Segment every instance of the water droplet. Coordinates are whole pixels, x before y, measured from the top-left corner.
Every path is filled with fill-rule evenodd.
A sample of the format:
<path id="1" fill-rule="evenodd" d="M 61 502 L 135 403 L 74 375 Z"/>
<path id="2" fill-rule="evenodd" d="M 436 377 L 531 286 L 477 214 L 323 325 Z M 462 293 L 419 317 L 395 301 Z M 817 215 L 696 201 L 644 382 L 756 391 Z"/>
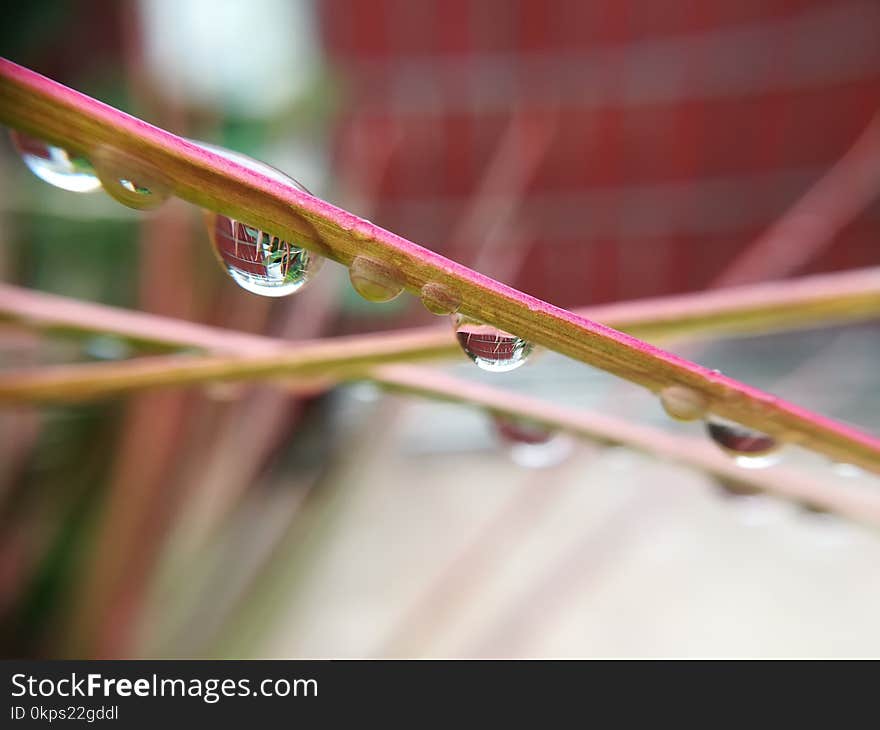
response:
<path id="1" fill-rule="evenodd" d="M 28 168 L 39 178 L 58 188 L 68 191 L 86 193 L 96 191 L 101 187 L 101 183 L 89 161 L 85 158 L 49 144 L 39 139 L 13 129 L 10 133 L 11 140 Z"/>
<path id="2" fill-rule="evenodd" d="M 463 315 L 456 315 L 454 318 L 457 340 L 467 356 L 481 369 L 492 372 L 505 372 L 513 370 L 523 365 L 534 348 L 531 342 Z"/>
<path id="3" fill-rule="evenodd" d="M 120 203 L 139 210 L 148 210 L 158 208 L 170 195 L 169 187 L 163 181 L 163 174 L 149 162 L 126 152 L 107 146 L 102 146 L 92 151 L 92 160 L 95 171 L 105 191 Z"/>
<path id="4" fill-rule="evenodd" d="M 460 299 L 455 291 L 448 287 L 442 284 L 434 282 L 428 282 L 421 288 L 421 300 L 426 309 L 430 312 L 438 316 L 454 314 L 461 305 Z"/>
<path id="5" fill-rule="evenodd" d="M 234 281 L 246 291 L 268 297 L 280 297 L 292 294 L 300 290 L 312 280 L 323 264 L 324 258 L 307 249 L 290 243 L 246 223 L 212 211 L 205 211 L 209 234 L 218 260 Z M 192 141 L 198 145 L 217 154 L 286 184 L 290 184 L 305 192 L 310 192 L 297 181 L 275 168 L 236 152 L 205 143 Z"/>
<path id="6" fill-rule="evenodd" d="M 392 300 L 402 293 L 404 286 L 400 281 L 397 272 L 390 266 L 381 262 L 362 256 L 357 256 L 349 267 L 350 280 L 353 287 L 364 299 L 374 302 L 386 302 Z"/>
<path id="7" fill-rule="evenodd" d="M 308 283 L 323 263 L 323 259 L 308 250 L 288 243 L 263 231 L 220 214 L 209 212 L 207 216 L 210 235 L 217 258 L 235 282 L 246 291 L 268 297 L 281 297 L 295 293 Z"/>
<path id="8" fill-rule="evenodd" d="M 664 388 L 660 393 L 661 404 L 666 413 L 674 419 L 682 421 L 690 421 L 699 419 L 704 417 L 708 406 L 707 399 L 700 392 L 684 386 L 675 385 Z"/>
<path id="9" fill-rule="evenodd" d="M 572 442 L 567 436 L 536 422 L 524 419 L 495 415 L 493 420 L 497 434 L 507 445 L 512 460 L 519 466 L 530 468 L 547 468 L 560 464 L 571 454 Z"/>
<path id="10" fill-rule="evenodd" d="M 712 415 L 706 422 L 706 428 L 709 435 L 716 444 L 726 452 L 734 456 L 737 465 L 747 468 L 764 468 L 777 462 L 779 458 L 778 451 L 781 445 L 779 441 L 767 434 L 746 427 L 740 424 Z"/>

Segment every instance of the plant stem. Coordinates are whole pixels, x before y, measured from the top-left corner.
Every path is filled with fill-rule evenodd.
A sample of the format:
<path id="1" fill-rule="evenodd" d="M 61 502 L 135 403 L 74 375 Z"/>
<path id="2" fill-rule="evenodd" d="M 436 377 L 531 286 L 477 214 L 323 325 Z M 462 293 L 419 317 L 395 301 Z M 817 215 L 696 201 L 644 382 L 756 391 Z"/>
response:
<path id="1" fill-rule="evenodd" d="M 224 378 L 275 378 L 294 375 L 308 384 L 316 376 L 331 380 L 349 377 L 372 377 L 369 367 L 385 362 L 432 358 L 461 353 L 448 328 L 430 328 L 293 343 L 262 336 L 244 334 L 216 328 L 0 285 L 0 311 L 5 317 L 41 328 L 66 331 L 110 333 L 133 340 L 170 347 L 200 348 L 221 353 L 233 351 L 239 356 L 188 357 L 183 355 L 135 359 L 129 361 L 61 366 L 0 376 L 0 400 L 72 400 L 100 396 L 144 387 L 202 383 Z M 820 276 L 797 281 L 718 292 L 617 304 L 600 308 L 608 320 L 625 327 L 658 335 L 703 332 L 745 332 L 749 323 L 762 332 L 775 327 L 798 326 L 818 319 L 871 316 L 880 307 L 880 269 Z"/>
<path id="2" fill-rule="evenodd" d="M 348 266 L 357 255 L 381 260 L 410 292 L 418 293 L 426 283 L 438 283 L 456 292 L 461 301 L 462 313 L 656 391 L 675 384 L 697 390 L 706 400 L 711 411 L 787 441 L 794 441 L 835 458 L 877 469 L 880 464 L 880 440 L 806 410 L 586 318 L 541 301 L 484 276 L 286 184 L 249 169 L 130 116 L 9 61 L 0 58 L 0 121 L 95 160 L 123 158 L 136 174 L 142 175 L 158 188 L 201 207 L 221 212 L 286 240 L 293 241 Z M 200 368 L 219 377 L 282 373 L 291 360 L 271 355 L 261 363 L 210 358 L 199 364 L 181 359 L 177 373 L 188 382 Z M 360 367 L 376 363 L 361 353 L 352 364 Z M 169 375 L 151 374 L 161 382 L 169 382 Z"/>
<path id="3" fill-rule="evenodd" d="M 880 267 L 722 290 L 652 298 L 591 307 L 577 311 L 584 316 L 604 322 L 627 333 L 653 341 L 674 338 L 712 337 L 717 338 L 750 335 L 862 321 L 880 317 Z M 97 304 L 0 283 L 0 319 L 43 331 L 77 335 L 108 334 L 151 349 L 170 350 L 195 348 L 223 352 L 264 352 L 302 344 L 282 340 Z M 461 351 L 448 326 L 430 326 L 408 331 L 421 333 L 424 339 L 413 338 L 413 345 L 427 346 L 438 356 L 458 357 Z M 386 333 L 359 335 L 351 340 L 370 342 L 380 354 Z M 419 358 L 420 353 L 415 350 L 401 359 Z"/>

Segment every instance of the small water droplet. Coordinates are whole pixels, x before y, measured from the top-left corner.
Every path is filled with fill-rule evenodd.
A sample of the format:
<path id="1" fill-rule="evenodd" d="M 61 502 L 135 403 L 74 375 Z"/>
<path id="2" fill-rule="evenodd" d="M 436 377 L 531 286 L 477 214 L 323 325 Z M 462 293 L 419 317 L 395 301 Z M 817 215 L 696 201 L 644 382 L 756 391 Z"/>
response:
<path id="1" fill-rule="evenodd" d="M 674 419 L 682 421 L 698 420 L 704 417 L 708 406 L 707 399 L 700 392 L 684 386 L 675 385 L 664 388 L 660 393 L 660 401 L 663 408 L 668 415 Z"/>
<path id="2" fill-rule="evenodd" d="M 162 182 L 163 176 L 161 172 L 146 160 L 123 151 L 107 146 L 100 146 L 92 151 L 92 160 L 95 171 L 105 191 L 112 197 L 126 206 L 140 210 L 150 210 L 159 207 L 170 195 L 169 186 Z"/>
<path id="3" fill-rule="evenodd" d="M 748 428 L 742 425 L 713 415 L 706 422 L 706 428 L 709 435 L 716 444 L 726 452 L 734 456 L 737 465 L 747 468 L 764 468 L 777 462 L 779 458 L 778 451 L 781 445 L 779 441 L 770 435 Z"/>
<path id="4" fill-rule="evenodd" d="M 357 256 L 349 267 L 350 280 L 353 287 L 364 299 L 374 302 L 386 302 L 394 299 L 401 294 L 404 288 L 396 271 L 390 265 L 362 256 Z"/>
<path id="5" fill-rule="evenodd" d="M 570 455 L 572 448 L 572 440 L 565 435 L 536 422 L 525 419 L 496 415 L 493 420 L 497 434 L 507 445 L 511 459 L 519 466 L 530 468 L 547 468 L 560 464 Z"/>
<path id="6" fill-rule="evenodd" d="M 421 300 L 426 309 L 433 314 L 440 316 L 453 314 L 457 311 L 461 304 L 460 298 L 454 290 L 442 284 L 434 282 L 428 282 L 421 288 Z"/>
<path id="7" fill-rule="evenodd" d="M 233 280 L 242 288 L 252 293 L 269 297 L 281 297 L 296 293 L 312 280 L 323 264 L 324 258 L 303 247 L 292 244 L 246 223 L 212 211 L 205 211 L 209 234 L 218 260 Z M 209 144 L 190 140 L 201 147 L 286 184 L 290 184 L 307 193 L 307 189 L 297 181 L 277 169 L 239 153 Z"/>
<path id="8" fill-rule="evenodd" d="M 457 339 L 465 354 L 481 369 L 491 372 L 505 372 L 513 370 L 523 365 L 533 349 L 533 344 L 521 338 L 463 315 L 455 315 L 454 319 Z"/>
<path id="9" fill-rule="evenodd" d="M 102 186 L 91 163 L 85 158 L 49 144 L 39 139 L 18 131 L 13 130 L 9 133 L 13 144 L 32 173 L 44 181 L 54 186 L 67 191 L 86 193 L 96 191 Z"/>

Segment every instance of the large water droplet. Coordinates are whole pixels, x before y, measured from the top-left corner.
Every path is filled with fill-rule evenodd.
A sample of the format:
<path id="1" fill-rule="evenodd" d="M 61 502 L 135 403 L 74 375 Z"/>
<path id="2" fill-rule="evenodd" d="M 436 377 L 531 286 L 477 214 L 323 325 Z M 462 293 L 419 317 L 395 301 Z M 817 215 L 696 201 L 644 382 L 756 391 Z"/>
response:
<path id="1" fill-rule="evenodd" d="M 523 365 L 533 349 L 533 344 L 521 338 L 463 315 L 456 315 L 454 319 L 457 339 L 465 354 L 481 369 L 492 372 L 504 372 L 513 370 Z"/>
<path id="2" fill-rule="evenodd" d="M 246 223 L 212 211 L 205 211 L 210 238 L 219 261 L 235 282 L 245 290 L 262 296 L 279 297 L 290 295 L 302 289 L 320 269 L 324 261 L 322 257 L 305 248 L 290 243 Z M 201 142 L 193 142 L 208 150 L 308 193 L 307 189 L 298 182 L 275 168 L 236 152 Z"/>
<path id="3" fill-rule="evenodd" d="M 770 435 L 748 428 L 742 425 L 713 415 L 706 422 L 707 432 L 714 442 L 726 452 L 734 456 L 737 464 L 745 468 L 761 468 L 769 466 L 777 462 L 779 458 L 778 451 L 781 445 L 779 441 Z"/>
<path id="4" fill-rule="evenodd" d="M 676 420 L 687 421 L 697 420 L 704 417 L 708 406 L 707 399 L 700 392 L 684 386 L 675 385 L 664 388 L 660 393 L 661 405 L 669 416 Z"/>
<path id="5" fill-rule="evenodd" d="M 454 314 L 458 310 L 461 305 L 461 300 L 457 293 L 450 288 L 442 284 L 435 282 L 428 282 L 421 288 L 421 300 L 426 309 L 433 314 L 440 316 Z"/>
<path id="6" fill-rule="evenodd" d="M 214 248 L 219 260 L 234 281 L 245 290 L 262 296 L 279 297 L 290 295 L 300 290 L 312 278 L 323 262 L 322 258 L 303 248 L 291 244 L 256 228 L 217 213 L 208 213 L 209 231 Z"/>
<path id="7" fill-rule="evenodd" d="M 68 191 L 84 193 L 96 191 L 101 187 L 101 183 L 89 161 L 84 157 L 70 153 L 63 149 L 49 144 L 39 139 L 13 129 L 10 133 L 12 142 L 26 165 L 36 176 L 54 186 Z"/>
<path id="8" fill-rule="evenodd" d="M 374 302 L 385 302 L 393 300 L 405 290 L 398 274 L 390 265 L 362 256 L 357 256 L 349 267 L 349 275 L 352 286 L 364 299 Z"/>
<path id="9" fill-rule="evenodd" d="M 572 448 L 572 440 L 565 435 L 536 422 L 525 419 L 496 415 L 493 420 L 498 436 L 506 443 L 511 459 L 520 466 L 531 468 L 547 468 L 560 464 L 570 455 Z"/>

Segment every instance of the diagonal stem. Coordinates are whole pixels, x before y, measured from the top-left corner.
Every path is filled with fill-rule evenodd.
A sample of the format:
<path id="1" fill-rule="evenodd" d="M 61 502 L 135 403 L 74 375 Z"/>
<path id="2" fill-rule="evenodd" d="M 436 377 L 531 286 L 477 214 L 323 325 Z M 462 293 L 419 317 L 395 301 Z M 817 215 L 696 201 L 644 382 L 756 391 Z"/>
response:
<path id="1" fill-rule="evenodd" d="M 89 157 L 123 154 L 133 167 L 146 169 L 168 192 L 194 204 L 249 223 L 285 240 L 292 240 L 347 266 L 359 255 L 381 260 L 411 292 L 418 293 L 428 282 L 449 288 L 460 298 L 462 313 L 656 391 L 675 384 L 700 392 L 711 411 L 787 441 L 794 441 L 830 456 L 875 469 L 880 468 L 880 440 L 666 352 L 602 324 L 538 300 L 380 228 L 341 209 L 134 118 L 5 59 L 0 59 L 0 121 Z M 240 362 L 237 369 L 215 359 L 204 364 L 208 371 L 223 377 L 237 370 L 243 375 L 279 372 L 285 364 L 268 356 L 270 363 Z M 182 373 L 192 373 L 196 365 L 181 362 Z"/>

